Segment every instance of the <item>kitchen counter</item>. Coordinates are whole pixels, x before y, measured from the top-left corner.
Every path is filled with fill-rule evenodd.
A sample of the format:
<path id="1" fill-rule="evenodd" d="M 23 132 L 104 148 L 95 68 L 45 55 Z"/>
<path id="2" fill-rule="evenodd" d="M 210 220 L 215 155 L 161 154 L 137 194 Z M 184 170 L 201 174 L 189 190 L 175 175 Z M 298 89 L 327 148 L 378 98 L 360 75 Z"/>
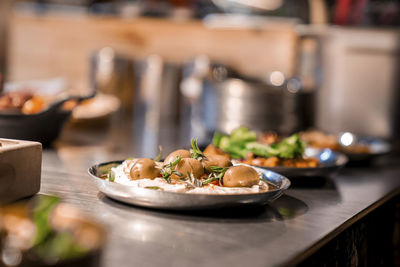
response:
<path id="1" fill-rule="evenodd" d="M 225 266 L 277 266 L 296 265 L 315 253 L 353 225 L 398 195 L 400 191 L 400 169 L 399 160 L 390 157 L 379 159 L 373 166 L 344 168 L 338 176 L 332 179 L 292 180 L 292 185 L 286 194 L 268 206 L 205 212 L 172 212 L 147 209 L 127 205 L 113 200 L 98 192 L 87 173 L 88 167 L 96 163 L 112 160 L 122 159 L 128 156 L 130 146 L 125 145 L 126 151 L 108 145 L 110 139 L 95 138 L 75 139 L 64 135 L 56 149 L 44 149 L 41 193 L 53 193 L 59 195 L 67 202 L 78 207 L 106 225 L 109 230 L 108 242 L 104 250 L 103 266 Z M 127 139 L 120 138 L 120 143 Z"/>

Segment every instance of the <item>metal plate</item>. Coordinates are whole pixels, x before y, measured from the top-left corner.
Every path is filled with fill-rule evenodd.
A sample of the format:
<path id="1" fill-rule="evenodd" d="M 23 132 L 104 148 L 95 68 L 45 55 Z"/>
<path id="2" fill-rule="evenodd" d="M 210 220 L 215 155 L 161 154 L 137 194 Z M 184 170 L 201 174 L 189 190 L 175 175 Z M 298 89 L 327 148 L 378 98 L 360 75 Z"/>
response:
<path id="1" fill-rule="evenodd" d="M 383 155 L 389 153 L 391 150 L 391 145 L 387 142 L 383 140 L 378 138 L 366 137 L 357 137 L 357 144 L 361 144 L 365 145 L 369 148 L 370 152 L 371 153 L 352 153 L 346 150 L 341 150 L 343 153 L 347 155 L 350 161 L 359 161 L 368 160 L 373 158 L 377 156 Z"/>
<path id="2" fill-rule="evenodd" d="M 114 161 L 100 164 L 91 167 L 88 172 L 94 182 L 100 191 L 109 197 L 126 203 L 150 208 L 176 210 L 214 209 L 253 204 L 265 204 L 276 199 L 281 196 L 286 189 L 290 186 L 290 181 L 285 177 L 272 171 L 254 167 L 258 172 L 262 173 L 263 179 L 276 188 L 266 192 L 245 194 L 232 194 L 228 195 L 214 194 L 197 194 L 169 192 L 144 188 L 138 188 L 116 183 L 100 178 L 106 169 L 113 165 L 121 164 L 123 161 Z"/>
<path id="3" fill-rule="evenodd" d="M 313 177 L 330 177 L 337 173 L 348 161 L 347 156 L 341 153 L 335 152 L 329 149 L 325 149 L 321 150 L 312 148 L 307 148 L 305 151 L 305 156 L 318 158 L 319 162 L 320 162 L 319 166 L 311 168 L 281 167 L 259 167 L 267 170 L 271 170 L 278 173 L 290 178 Z"/>

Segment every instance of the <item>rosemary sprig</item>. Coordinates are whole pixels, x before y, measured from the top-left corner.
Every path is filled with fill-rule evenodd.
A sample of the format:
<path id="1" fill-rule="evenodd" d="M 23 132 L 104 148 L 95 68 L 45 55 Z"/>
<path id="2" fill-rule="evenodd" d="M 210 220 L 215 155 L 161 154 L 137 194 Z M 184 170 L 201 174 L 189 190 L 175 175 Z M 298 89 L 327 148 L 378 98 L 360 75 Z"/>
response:
<path id="1" fill-rule="evenodd" d="M 197 138 L 193 138 L 192 140 L 191 138 L 191 143 L 192 149 L 190 149 L 190 151 L 191 157 L 196 159 L 199 160 L 205 159 L 206 157 L 203 153 L 198 146 L 198 140 Z"/>
<path id="2" fill-rule="evenodd" d="M 174 174 L 180 177 L 184 176 L 181 173 L 174 170 L 176 165 L 180 162 L 181 158 L 182 159 L 180 155 L 176 157 L 176 160 L 170 163 L 163 166 L 162 165 L 161 172 L 162 178 L 163 178 L 169 183 L 171 183 L 171 175 Z"/>
<path id="3" fill-rule="evenodd" d="M 213 172 L 210 175 L 208 179 L 202 181 L 202 185 L 206 185 L 214 181 L 216 181 L 218 180 L 220 186 L 222 186 L 222 179 L 225 173 L 228 169 L 229 168 L 222 167 L 212 166 L 210 167 Z"/>
<path id="4" fill-rule="evenodd" d="M 209 178 L 202 181 L 202 185 L 206 185 L 217 180 L 218 180 L 220 179 L 215 176 L 216 175 L 210 174 Z"/>
<path id="5" fill-rule="evenodd" d="M 162 156 L 162 146 L 159 146 L 159 152 L 155 158 L 153 160 L 156 162 L 160 161 Z"/>
<path id="6" fill-rule="evenodd" d="M 188 177 L 185 181 L 188 186 L 192 188 L 199 187 L 201 187 L 203 185 L 201 180 L 195 177 L 194 177 L 193 173 L 187 172 L 187 177 Z"/>
<path id="7" fill-rule="evenodd" d="M 221 173 L 225 174 L 225 172 L 229 169 L 226 167 L 221 167 L 215 166 L 211 166 L 210 169 L 214 172 L 219 174 Z"/>

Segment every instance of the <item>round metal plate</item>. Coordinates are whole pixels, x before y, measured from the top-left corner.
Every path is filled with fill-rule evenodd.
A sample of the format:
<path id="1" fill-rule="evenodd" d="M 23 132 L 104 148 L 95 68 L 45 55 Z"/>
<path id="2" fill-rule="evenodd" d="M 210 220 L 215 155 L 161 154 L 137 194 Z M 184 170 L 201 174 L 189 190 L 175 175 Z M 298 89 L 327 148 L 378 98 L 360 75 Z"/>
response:
<path id="1" fill-rule="evenodd" d="M 201 194 L 183 193 L 169 192 L 144 188 L 138 188 L 112 182 L 100 177 L 109 168 L 121 164 L 123 161 L 113 161 L 92 166 L 88 171 L 93 180 L 100 191 L 109 197 L 126 203 L 150 208 L 176 210 L 214 209 L 253 204 L 265 204 L 276 199 L 281 196 L 286 189 L 290 186 L 290 181 L 285 177 L 272 171 L 254 167 L 257 171 L 261 173 L 264 180 L 274 188 L 266 192 L 245 194 L 233 194 L 225 195 L 219 194 Z"/>
<path id="2" fill-rule="evenodd" d="M 383 155 L 389 153 L 391 150 L 391 145 L 387 142 L 383 140 L 378 138 L 366 137 L 359 137 L 357 138 L 358 142 L 356 143 L 365 145 L 369 148 L 370 152 L 368 153 L 353 153 L 349 151 L 345 150 L 342 150 L 343 153 L 347 155 L 350 161 L 359 161 L 368 160 L 377 156 Z"/>
<path id="3" fill-rule="evenodd" d="M 287 167 L 263 167 L 257 166 L 257 167 L 276 172 L 290 178 L 313 177 L 330 177 L 337 173 L 348 161 L 347 156 L 341 153 L 335 152 L 329 149 L 319 150 L 320 149 L 307 148 L 305 151 L 305 156 L 318 158 L 320 164 L 316 167 L 305 168 Z"/>

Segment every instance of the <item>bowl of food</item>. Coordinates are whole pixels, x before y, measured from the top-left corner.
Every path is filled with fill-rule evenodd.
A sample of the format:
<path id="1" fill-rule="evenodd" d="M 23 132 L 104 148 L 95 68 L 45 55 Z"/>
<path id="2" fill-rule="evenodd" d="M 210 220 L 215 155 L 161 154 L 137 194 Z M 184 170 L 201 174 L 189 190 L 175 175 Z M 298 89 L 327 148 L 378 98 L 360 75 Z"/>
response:
<path id="1" fill-rule="evenodd" d="M 207 155 L 217 154 L 226 156 L 231 158 L 236 162 L 271 170 L 284 175 L 290 178 L 307 177 L 327 177 L 334 174 L 347 163 L 347 157 L 340 153 L 329 150 L 315 150 L 306 149 L 306 144 L 302 141 L 297 133 L 285 138 L 279 138 L 272 136 L 262 135 L 258 136 L 256 132 L 251 131 L 245 127 L 240 127 L 232 131 L 231 135 L 215 133 L 211 144 L 203 151 Z"/>
<path id="2" fill-rule="evenodd" d="M 331 149 L 346 154 L 350 161 L 358 162 L 359 161 L 371 160 L 372 158 L 386 154 L 391 151 L 391 147 L 390 143 L 380 138 L 372 137 L 362 136 L 349 132 L 344 132 L 337 135 L 329 134 L 316 130 L 311 130 L 300 133 L 300 138 L 309 146 L 313 148 L 320 149 L 330 148 Z"/>
<path id="3" fill-rule="evenodd" d="M 69 205 L 60 202 L 58 197 L 42 195 L 38 195 L 32 199 L 0 207 L 0 266 L 98 266 L 103 245 L 105 241 L 105 232 L 104 228 Z"/>
<path id="4" fill-rule="evenodd" d="M 0 96 L 0 137 L 5 138 L 28 140 L 41 142 L 43 146 L 49 146 L 59 135 L 63 125 L 69 117 L 73 108 L 79 103 L 84 100 L 93 97 L 93 95 L 83 96 L 61 95 L 57 97 L 48 98 L 32 92 L 28 90 L 20 90 L 5 93 Z"/>
<path id="5" fill-rule="evenodd" d="M 100 191 L 111 198 L 127 203 L 151 208 L 177 210 L 212 209 L 254 204 L 264 204 L 277 198 L 290 186 L 290 181 L 285 177 L 271 171 L 242 164 L 234 164 L 227 158 L 220 156 L 207 156 L 198 148 L 196 140 L 192 140 L 192 150 L 179 149 L 173 152 L 166 157 L 161 163 L 158 158 L 154 159 L 144 158 L 133 158 L 122 161 L 109 162 L 92 166 L 89 170 L 90 175 Z"/>

